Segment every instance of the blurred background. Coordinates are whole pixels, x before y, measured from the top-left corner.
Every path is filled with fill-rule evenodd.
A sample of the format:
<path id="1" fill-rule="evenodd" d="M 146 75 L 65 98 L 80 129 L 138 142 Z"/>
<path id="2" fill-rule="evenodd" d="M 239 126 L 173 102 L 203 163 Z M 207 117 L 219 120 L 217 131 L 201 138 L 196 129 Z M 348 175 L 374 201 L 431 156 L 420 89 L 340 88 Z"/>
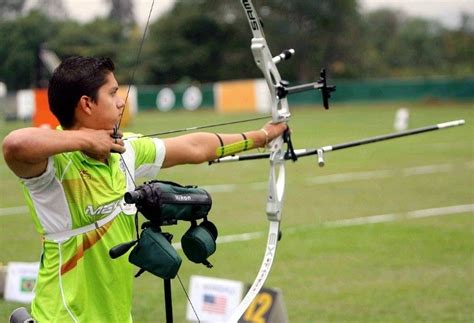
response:
<path id="1" fill-rule="evenodd" d="M 254 0 L 254 4 L 264 22 L 267 41 L 274 56 L 287 47 L 296 49 L 294 58 L 278 66 L 283 78 L 293 85 L 318 80 L 320 69 L 326 67 L 331 83 L 337 85 L 329 112 L 322 111 L 319 92 L 307 92 L 290 96 L 295 148 L 327 145 L 455 119 L 466 119 L 466 126 L 327 155 L 327 166 L 320 170 L 310 158 L 289 164 L 282 239 L 267 286 L 281 288 L 290 322 L 338 321 L 474 321 L 474 126 L 474 2 L 470 0 Z M 132 82 L 128 113 L 123 124 L 125 130 L 146 133 L 224 121 L 253 116 L 268 110 L 268 95 L 249 48 L 251 34 L 239 0 L 156 0 L 139 60 L 137 56 L 152 0 L 0 0 L 0 140 L 17 127 L 55 125 L 48 111 L 46 92 L 49 76 L 62 59 L 74 55 L 108 56 L 114 60 L 123 97 Z M 212 216 L 222 236 L 256 232 L 253 240 L 222 244 L 211 260 L 215 266 L 212 272 L 184 261 L 180 272 L 185 283 L 195 274 L 253 282 L 264 248 L 267 224 L 264 211 L 268 165 L 265 161 L 214 166 L 195 165 L 163 170 L 159 178 L 203 186 L 212 193 L 214 203 Z M 1 158 L 0 165 L 0 269 L 12 261 L 38 262 L 41 245 L 25 206 L 20 185 Z M 136 283 L 133 314 L 137 322 L 157 322 L 163 317 L 163 301 L 159 279 L 145 274 Z M 176 286 L 175 311 L 178 322 L 185 321 L 186 298 Z M 19 303 L 0 300 L 0 320 L 4 320 Z M 239 132 L 259 125 L 234 126 L 214 131 Z M 171 228 L 177 236 L 187 228 Z"/>
<path id="2" fill-rule="evenodd" d="M 48 78 L 48 69 L 43 60 L 37 60 L 41 49 L 49 49 L 61 59 L 73 55 L 97 55 L 111 57 L 118 66 L 116 74 L 120 83 L 127 84 L 136 68 L 135 85 L 152 85 L 199 82 L 203 83 L 260 77 L 259 70 L 255 68 L 249 49 L 249 30 L 239 1 L 232 0 L 212 1 L 208 0 L 156 1 L 142 55 L 136 67 L 136 54 L 152 1 L 138 0 L 0 0 L 0 81 L 4 83 L 8 92 L 44 85 Z M 274 54 L 291 46 L 296 49 L 296 58 L 281 66 L 280 70 L 287 80 L 301 82 L 312 81 L 322 67 L 327 68 L 333 78 L 343 79 L 445 77 L 471 77 L 474 73 L 474 3 L 470 1 L 399 1 L 354 0 L 318 1 L 304 0 L 292 1 L 270 0 L 256 3 L 265 25 L 265 32 Z"/>
<path id="3" fill-rule="evenodd" d="M 120 84 L 125 86 L 134 81 L 130 103 L 133 111 L 210 108 L 220 111 L 266 111 L 268 100 L 249 99 L 240 101 L 249 95 L 236 95 L 235 86 L 253 93 L 260 88 L 258 82 L 231 83 L 236 80 L 257 80 L 261 77 L 249 50 L 250 32 L 239 1 L 225 0 L 217 2 L 204 0 L 158 1 L 150 13 L 152 1 L 114 0 L 103 1 L 85 0 L 0 0 L 0 95 L 1 111 L 7 120 L 29 120 L 36 117 L 33 124 L 38 126 L 49 120 L 40 114 L 48 114 L 45 90 L 51 73 L 63 58 L 75 55 L 107 56 L 113 59 L 117 67 L 115 74 Z M 296 1 L 270 0 L 256 3 L 265 26 L 265 32 L 274 55 L 287 48 L 296 49 L 296 58 L 278 66 L 284 79 L 293 83 L 316 81 L 321 68 L 326 68 L 331 79 L 338 80 L 339 90 L 333 96 L 334 102 L 374 101 L 431 99 L 438 100 L 471 100 L 474 95 L 474 4 L 470 1 L 382 1 L 378 0 Z M 307 93 L 290 97 L 292 105 L 320 104 L 318 95 Z M 137 62 L 138 51 L 149 14 L 150 22 L 141 54 Z M 266 93 L 258 92 L 258 96 L 269 98 Z"/>

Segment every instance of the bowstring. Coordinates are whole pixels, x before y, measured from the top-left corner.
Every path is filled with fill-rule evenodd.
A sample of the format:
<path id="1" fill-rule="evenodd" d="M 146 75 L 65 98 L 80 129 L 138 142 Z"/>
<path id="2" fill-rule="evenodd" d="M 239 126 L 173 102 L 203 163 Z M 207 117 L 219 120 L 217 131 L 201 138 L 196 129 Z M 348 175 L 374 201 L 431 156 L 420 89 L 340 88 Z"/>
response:
<path id="1" fill-rule="evenodd" d="M 127 91 L 124 106 L 124 110 L 128 100 L 131 87 L 135 80 L 135 76 L 138 66 L 144 43 L 149 25 L 151 19 L 151 15 L 153 11 L 155 0 L 153 0 L 150 8 L 145 26 L 143 34 L 141 40 L 140 44 L 139 49 L 136 56 L 135 65 L 132 72 L 131 82 L 129 84 Z M 114 129 L 114 135 L 116 136 L 119 129 L 120 129 L 121 123 L 123 116 L 124 112 L 123 110 L 119 120 Z"/>
<path id="2" fill-rule="evenodd" d="M 136 139 L 141 138 L 153 137 L 183 132 L 195 131 L 195 130 L 211 128 L 216 127 L 236 124 L 241 123 L 250 122 L 265 119 L 271 118 L 271 114 L 262 116 L 251 118 L 225 122 L 219 123 L 208 124 L 204 125 L 189 127 L 177 129 L 164 131 L 156 133 L 144 135 L 137 135 L 124 138 L 124 140 Z"/>
<path id="3" fill-rule="evenodd" d="M 119 120 L 115 125 L 114 130 L 113 137 L 117 139 L 118 138 L 118 134 L 125 109 L 128 100 L 131 87 L 135 80 L 135 76 L 138 66 L 143 47 L 149 25 L 151 19 L 151 15 L 153 11 L 155 0 L 152 1 L 145 26 L 144 31 L 141 38 L 139 49 L 137 53 L 135 62 L 134 67 L 132 73 L 131 80 L 128 87 L 124 104 L 124 109 L 121 114 Z M 135 188 L 137 187 L 135 179 L 127 165 L 121 153 L 120 155 L 119 153 L 122 164 L 124 167 Z M 137 228 L 138 222 L 137 215 L 134 220 L 136 221 L 135 225 Z M 137 230 L 137 237 L 138 235 L 138 228 Z"/>

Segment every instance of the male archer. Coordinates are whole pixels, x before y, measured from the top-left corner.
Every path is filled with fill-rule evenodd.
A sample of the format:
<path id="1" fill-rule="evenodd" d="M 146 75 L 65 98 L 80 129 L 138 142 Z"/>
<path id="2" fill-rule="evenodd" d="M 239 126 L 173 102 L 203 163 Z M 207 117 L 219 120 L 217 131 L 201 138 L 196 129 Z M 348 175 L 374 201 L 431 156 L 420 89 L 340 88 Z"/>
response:
<path id="1" fill-rule="evenodd" d="M 148 138 L 125 140 L 116 136 L 114 128 L 119 121 L 126 102 L 117 94 L 118 84 L 113 74 L 115 67 L 109 58 L 72 57 L 63 61 L 53 74 L 49 84 L 48 95 L 50 109 L 62 126 L 57 129 L 25 128 L 12 131 L 3 141 L 4 158 L 11 170 L 19 177 L 35 227 L 43 237 L 43 249 L 34 300 L 31 307 L 33 318 L 40 322 L 132 322 L 131 311 L 133 268 L 125 256 L 112 260 L 107 253 L 111 247 L 134 239 L 134 220 L 129 207 L 121 200 L 125 192 L 134 188 L 130 176 L 154 178 L 160 169 L 183 164 L 196 164 L 216 159 L 218 148 L 245 139 L 253 141 L 253 148 L 262 147 L 285 131 L 287 125 L 267 123 L 262 129 L 238 134 L 195 133 L 166 139 Z"/>

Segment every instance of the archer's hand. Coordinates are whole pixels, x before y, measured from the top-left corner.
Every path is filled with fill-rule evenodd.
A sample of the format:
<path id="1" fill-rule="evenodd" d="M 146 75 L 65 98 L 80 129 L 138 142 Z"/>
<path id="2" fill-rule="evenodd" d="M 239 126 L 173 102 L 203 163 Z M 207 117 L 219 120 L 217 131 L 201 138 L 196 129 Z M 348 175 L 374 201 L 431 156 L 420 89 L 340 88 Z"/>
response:
<path id="1" fill-rule="evenodd" d="M 125 149 L 124 144 L 121 133 L 119 131 L 117 138 L 114 138 L 114 130 L 97 130 L 82 128 L 80 131 L 82 132 L 87 142 L 86 148 L 82 150 L 88 155 L 98 160 L 103 160 L 109 157 L 111 152 L 124 153 Z"/>
<path id="2" fill-rule="evenodd" d="M 275 138 L 283 134 L 288 128 L 288 127 L 285 122 L 284 124 L 283 122 L 275 124 L 271 122 L 268 122 L 261 128 L 268 133 L 268 142 L 272 141 Z"/>

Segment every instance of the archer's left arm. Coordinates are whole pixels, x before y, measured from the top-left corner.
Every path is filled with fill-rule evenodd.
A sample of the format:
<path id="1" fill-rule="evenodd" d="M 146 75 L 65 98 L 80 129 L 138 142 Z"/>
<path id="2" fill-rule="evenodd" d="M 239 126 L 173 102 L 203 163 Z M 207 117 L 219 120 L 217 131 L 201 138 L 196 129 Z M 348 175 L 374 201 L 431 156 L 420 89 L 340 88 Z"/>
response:
<path id="1" fill-rule="evenodd" d="M 163 140 L 166 148 L 166 154 L 163 166 L 164 168 L 182 164 L 197 164 L 213 160 L 219 157 L 215 151 L 224 144 L 224 146 L 244 140 L 244 136 L 253 142 L 253 146 L 248 148 L 253 148 L 264 147 L 270 141 L 279 136 L 286 130 L 287 126 L 283 123 L 277 124 L 267 123 L 262 129 L 258 130 L 245 132 L 243 134 L 220 134 L 200 132 L 166 139 Z"/>

